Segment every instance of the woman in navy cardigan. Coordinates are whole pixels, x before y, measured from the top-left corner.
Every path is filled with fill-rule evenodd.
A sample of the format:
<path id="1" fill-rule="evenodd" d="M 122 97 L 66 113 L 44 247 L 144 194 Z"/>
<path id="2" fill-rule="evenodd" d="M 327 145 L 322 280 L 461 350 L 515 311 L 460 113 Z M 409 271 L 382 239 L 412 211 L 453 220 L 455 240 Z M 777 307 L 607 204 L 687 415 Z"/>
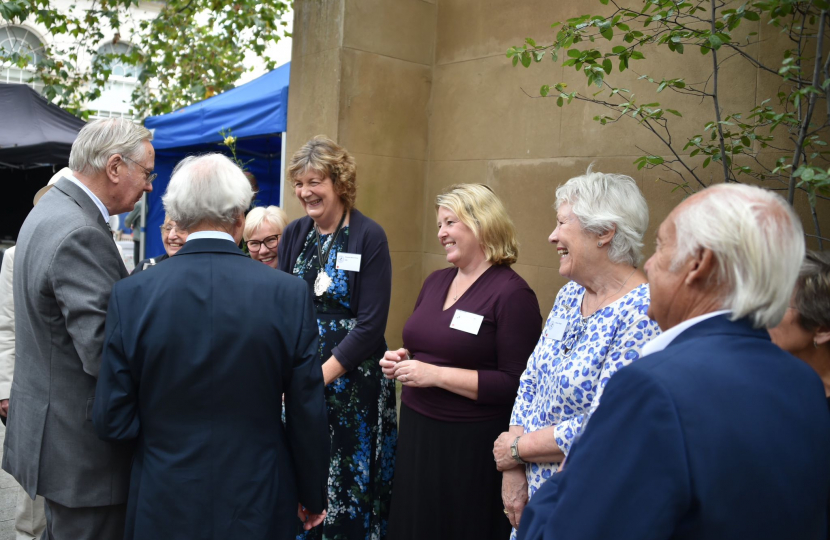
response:
<path id="1" fill-rule="evenodd" d="M 356 189 L 354 160 L 346 150 L 327 138 L 318 135 L 294 154 L 289 169 L 296 196 L 308 215 L 289 224 L 284 230 L 278 253 L 279 269 L 297 276 L 307 281 L 314 297 L 320 335 L 320 355 L 325 383 L 332 446 L 331 453 L 328 514 L 322 526 L 306 531 L 298 530 L 303 538 L 335 538 L 364 539 L 385 537 L 397 439 L 395 382 L 384 378 L 378 362 L 386 350 L 384 335 L 391 297 L 391 263 L 385 231 L 354 208 Z"/>

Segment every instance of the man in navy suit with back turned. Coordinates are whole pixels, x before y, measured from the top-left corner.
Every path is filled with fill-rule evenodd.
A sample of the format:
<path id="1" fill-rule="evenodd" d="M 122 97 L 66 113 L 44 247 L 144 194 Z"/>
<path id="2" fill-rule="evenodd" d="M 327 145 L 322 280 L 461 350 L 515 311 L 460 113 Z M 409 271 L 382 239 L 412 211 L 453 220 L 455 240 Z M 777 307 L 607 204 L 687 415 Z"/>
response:
<path id="1" fill-rule="evenodd" d="M 102 360 L 92 418 L 100 438 L 112 441 L 137 441 L 128 495 L 125 540 L 280 540 L 294 537 L 299 516 L 309 529 L 324 520 L 329 462 L 329 435 L 315 314 L 308 286 L 301 280 L 252 261 L 237 248 L 244 226 L 244 213 L 254 195 L 249 182 L 238 167 L 219 153 L 187 158 L 176 167 L 162 202 L 168 215 L 191 234 L 176 256 L 152 272 L 143 272 L 117 283 L 110 298 Z M 281 420 L 282 394 L 285 398 L 285 426 Z"/>
<path id="2" fill-rule="evenodd" d="M 774 346 L 765 328 L 776 325 L 785 313 L 804 253 L 803 233 L 797 216 L 783 198 L 756 187 L 724 183 L 704 190 L 680 204 L 659 227 L 656 252 L 645 266 L 651 289 L 650 315 L 665 332 L 644 348 L 644 358 L 618 372 L 607 384 L 603 401 L 570 454 L 563 471 L 553 476 L 536 494 L 522 515 L 519 539 L 616 540 L 683 539 L 824 540 L 827 499 L 830 488 L 830 421 L 821 381 L 807 365 Z"/>

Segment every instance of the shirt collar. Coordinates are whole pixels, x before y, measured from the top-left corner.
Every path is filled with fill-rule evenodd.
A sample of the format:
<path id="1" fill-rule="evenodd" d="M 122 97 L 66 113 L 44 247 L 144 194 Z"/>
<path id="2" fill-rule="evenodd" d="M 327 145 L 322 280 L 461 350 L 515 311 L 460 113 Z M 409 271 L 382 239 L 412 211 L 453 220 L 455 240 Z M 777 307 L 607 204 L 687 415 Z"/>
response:
<path id="1" fill-rule="evenodd" d="M 236 244 L 234 238 L 229 234 L 223 231 L 198 231 L 188 235 L 186 242 L 193 240 L 200 239 L 222 239 L 230 241 Z"/>
<path id="2" fill-rule="evenodd" d="M 643 347 L 641 356 L 644 356 L 662 351 L 666 348 L 683 332 L 693 326 L 708 319 L 721 315 L 731 313 L 731 310 L 720 310 L 702 315 L 686 320 L 664 332 L 651 341 L 645 344 Z"/>
<path id="3" fill-rule="evenodd" d="M 98 208 L 104 218 L 104 220 L 109 226 L 109 221 L 110 215 L 106 207 L 96 195 L 84 184 L 72 175 L 66 173 L 63 177 L 72 182 L 83 190 L 92 200 Z"/>

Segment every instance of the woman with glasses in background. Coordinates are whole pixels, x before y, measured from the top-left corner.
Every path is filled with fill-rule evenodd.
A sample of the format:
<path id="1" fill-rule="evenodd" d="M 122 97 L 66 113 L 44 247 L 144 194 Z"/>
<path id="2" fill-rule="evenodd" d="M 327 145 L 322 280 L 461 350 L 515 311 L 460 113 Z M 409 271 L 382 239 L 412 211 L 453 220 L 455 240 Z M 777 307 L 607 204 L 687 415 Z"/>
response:
<path id="1" fill-rule="evenodd" d="M 188 232 L 177 226 L 176 222 L 171 220 L 169 216 L 165 216 L 164 222 L 160 228 L 163 245 L 166 253 L 159 257 L 143 259 L 136 266 L 130 275 L 135 274 L 159 263 L 176 254 L 184 244 L 188 236 Z"/>
<path id="2" fill-rule="evenodd" d="M 250 254 L 251 258 L 276 269 L 278 264 L 278 247 L 283 230 L 287 223 L 287 216 L 281 208 L 272 205 L 267 207 L 256 207 L 247 214 L 243 234 L 243 238 Z"/>

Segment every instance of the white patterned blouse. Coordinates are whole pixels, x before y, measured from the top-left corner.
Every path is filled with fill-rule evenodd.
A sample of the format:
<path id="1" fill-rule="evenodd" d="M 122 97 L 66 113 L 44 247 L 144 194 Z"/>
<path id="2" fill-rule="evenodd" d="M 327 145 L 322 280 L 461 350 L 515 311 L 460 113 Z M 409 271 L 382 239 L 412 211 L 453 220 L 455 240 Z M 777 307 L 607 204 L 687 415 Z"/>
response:
<path id="1" fill-rule="evenodd" d="M 555 440 L 566 456 L 574 441 L 598 406 L 604 388 L 610 377 L 617 371 L 640 357 L 642 347 L 660 333 L 659 326 L 646 315 L 650 300 L 648 284 L 642 284 L 608 306 L 583 319 L 581 313 L 581 306 L 585 288 L 572 281 L 565 285 L 558 294 L 541 336 L 522 376 L 510 423 L 523 427 L 526 433 L 554 425 Z M 559 463 L 529 463 L 526 467 L 529 494 L 530 498 L 558 468 Z"/>

